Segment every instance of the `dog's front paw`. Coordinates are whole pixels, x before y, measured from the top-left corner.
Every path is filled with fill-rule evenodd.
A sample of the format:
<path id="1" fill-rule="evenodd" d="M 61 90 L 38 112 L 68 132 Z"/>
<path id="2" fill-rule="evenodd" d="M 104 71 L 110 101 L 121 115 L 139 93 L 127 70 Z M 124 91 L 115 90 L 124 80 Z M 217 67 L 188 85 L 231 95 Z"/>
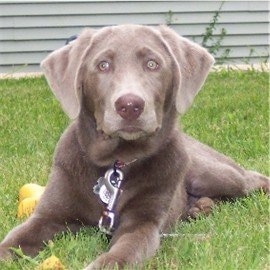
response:
<path id="1" fill-rule="evenodd" d="M 3 261 L 12 259 L 13 255 L 11 251 L 7 248 L 3 247 L 0 247 L 0 261 Z"/>
<path id="2" fill-rule="evenodd" d="M 269 177 L 265 177 L 264 181 L 262 185 L 262 189 L 264 193 L 269 195 L 270 197 L 270 179 Z"/>
<path id="3" fill-rule="evenodd" d="M 248 175 L 250 182 L 249 180 L 249 184 L 247 187 L 247 193 L 249 193 L 255 190 L 261 189 L 264 193 L 270 195 L 270 178 L 257 172 L 253 171 L 248 171 Z"/>
<path id="4" fill-rule="evenodd" d="M 83 270 L 105 269 L 107 270 L 114 269 L 122 269 L 126 264 L 124 260 L 113 255 L 109 253 L 104 253 L 101 255 Z"/>

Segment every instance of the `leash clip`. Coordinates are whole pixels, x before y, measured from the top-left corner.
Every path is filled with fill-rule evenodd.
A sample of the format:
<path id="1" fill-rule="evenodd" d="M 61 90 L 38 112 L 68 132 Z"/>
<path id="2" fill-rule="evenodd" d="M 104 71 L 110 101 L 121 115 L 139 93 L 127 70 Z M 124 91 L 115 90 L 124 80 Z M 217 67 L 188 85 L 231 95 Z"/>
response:
<path id="1" fill-rule="evenodd" d="M 99 220 L 99 224 L 98 224 L 100 231 L 109 235 L 113 235 L 112 234 L 114 230 L 114 223 L 115 213 L 106 209 L 102 214 Z"/>
<path id="2" fill-rule="evenodd" d="M 127 165 L 136 161 L 136 159 L 128 163 L 121 162 L 123 161 L 116 160 L 112 168 L 106 171 L 104 177 L 100 177 L 97 182 L 97 183 L 93 188 L 93 192 L 98 195 L 102 202 L 105 203 L 106 207 L 102 213 L 98 223 L 99 229 L 103 232 L 111 236 L 114 230 L 115 220 L 115 215 L 116 215 L 114 211 L 117 203 L 122 191 L 121 186 L 124 176 L 123 172 L 121 169 Z"/>

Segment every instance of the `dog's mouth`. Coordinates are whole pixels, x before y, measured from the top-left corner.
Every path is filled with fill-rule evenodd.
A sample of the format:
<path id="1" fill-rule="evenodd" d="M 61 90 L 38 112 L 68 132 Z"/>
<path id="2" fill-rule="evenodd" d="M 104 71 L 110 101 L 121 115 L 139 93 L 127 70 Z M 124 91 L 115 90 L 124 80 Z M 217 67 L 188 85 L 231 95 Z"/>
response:
<path id="1" fill-rule="evenodd" d="M 140 129 L 132 127 L 127 127 L 129 128 L 122 129 L 117 131 L 114 135 L 121 138 L 125 140 L 136 140 L 150 135 L 146 132 Z"/>
<path id="2" fill-rule="evenodd" d="M 135 126 L 130 125 L 126 126 L 118 130 L 118 132 L 119 132 L 132 133 L 130 134 L 135 133 L 142 132 L 144 131 L 140 128 L 136 126 Z"/>
<path id="3" fill-rule="evenodd" d="M 140 123 L 126 123 L 122 125 L 114 132 L 114 136 L 120 137 L 121 138 L 125 140 L 138 140 L 138 139 L 150 137 L 157 132 L 160 128 L 159 126 L 153 125 L 145 125 L 139 122 Z"/>
<path id="4" fill-rule="evenodd" d="M 150 131 L 147 131 L 139 127 L 130 125 L 127 125 L 127 126 L 120 128 L 109 134 L 103 130 L 100 132 L 104 135 L 102 135 L 105 139 L 116 138 L 120 138 L 124 140 L 131 141 L 149 137 L 156 133 L 160 128 L 159 127 L 154 130 Z"/>

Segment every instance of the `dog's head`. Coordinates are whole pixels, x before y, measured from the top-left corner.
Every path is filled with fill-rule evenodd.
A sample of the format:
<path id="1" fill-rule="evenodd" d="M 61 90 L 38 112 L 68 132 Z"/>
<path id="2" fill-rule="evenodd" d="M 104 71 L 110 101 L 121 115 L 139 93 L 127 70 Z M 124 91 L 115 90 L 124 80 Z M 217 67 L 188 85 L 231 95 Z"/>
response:
<path id="1" fill-rule="evenodd" d="M 162 127 L 164 120 L 164 115 L 169 110 L 178 111 L 181 115 L 188 109 L 197 93 L 200 89 L 214 61 L 211 55 L 202 47 L 178 35 L 166 26 L 152 27 L 132 25 L 125 25 L 121 26 L 107 27 L 100 30 L 85 29 L 75 41 L 49 55 L 41 64 L 51 88 L 70 118 L 75 118 L 82 112 L 91 114 L 95 120 L 97 130 L 102 132 L 111 137 L 120 137 L 126 140 L 134 140 L 154 133 Z"/>

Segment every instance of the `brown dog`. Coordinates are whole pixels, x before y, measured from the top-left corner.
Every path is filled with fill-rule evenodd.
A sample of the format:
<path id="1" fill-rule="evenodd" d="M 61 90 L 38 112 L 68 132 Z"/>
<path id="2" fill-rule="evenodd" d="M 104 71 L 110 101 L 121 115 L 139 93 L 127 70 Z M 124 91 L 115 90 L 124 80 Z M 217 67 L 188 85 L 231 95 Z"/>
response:
<path id="1" fill-rule="evenodd" d="M 269 179 L 255 172 L 244 170 L 225 156 L 181 133 L 176 126 L 177 113 L 183 114 L 189 107 L 204 81 L 214 61 L 211 55 L 203 48 L 181 37 L 165 26 L 155 27 L 124 25 L 95 30 L 87 29 L 73 42 L 49 55 L 42 64 L 47 79 L 55 95 L 68 115 L 74 120 L 62 136 L 56 149 L 52 170 L 45 192 L 36 210 L 26 222 L 12 230 L 0 244 L 0 259 L 11 257 L 10 247 L 21 247 L 25 254 L 35 255 L 46 241 L 52 238 L 55 233 L 67 230 L 76 231 L 82 226 L 98 226 L 112 236 L 109 251 L 103 254 L 90 264 L 87 269 L 111 268 L 116 265 L 120 267 L 139 263 L 153 255 L 159 246 L 161 232 L 165 232 L 178 220 L 210 210 L 214 199 L 231 198 L 247 195 L 251 191 L 262 188 L 269 191 Z"/>

